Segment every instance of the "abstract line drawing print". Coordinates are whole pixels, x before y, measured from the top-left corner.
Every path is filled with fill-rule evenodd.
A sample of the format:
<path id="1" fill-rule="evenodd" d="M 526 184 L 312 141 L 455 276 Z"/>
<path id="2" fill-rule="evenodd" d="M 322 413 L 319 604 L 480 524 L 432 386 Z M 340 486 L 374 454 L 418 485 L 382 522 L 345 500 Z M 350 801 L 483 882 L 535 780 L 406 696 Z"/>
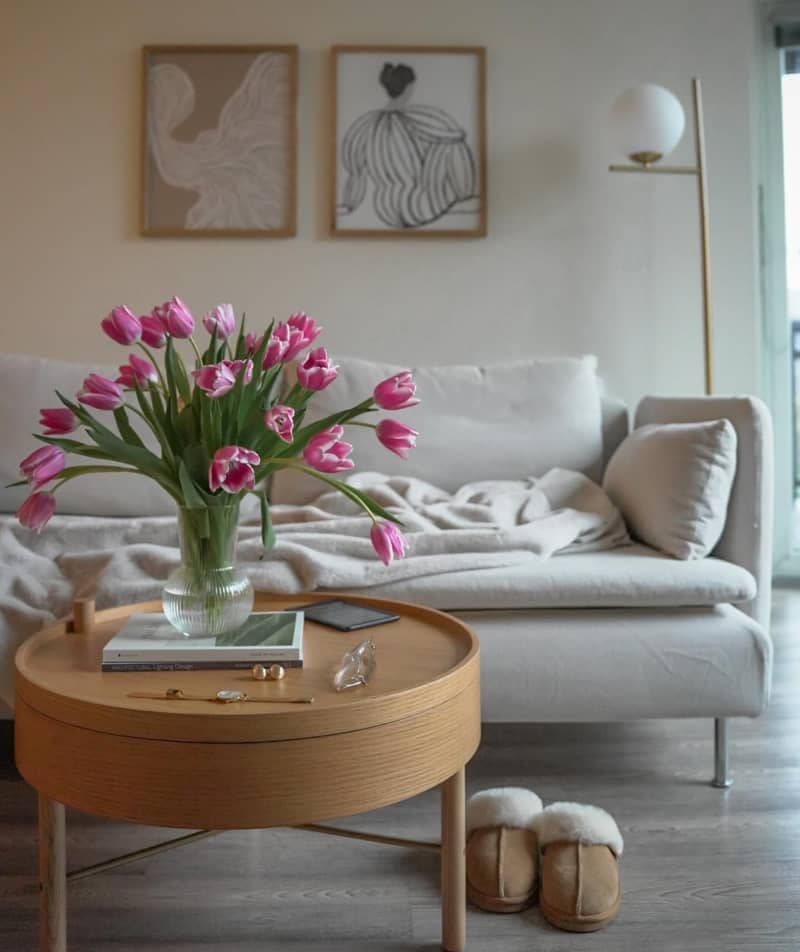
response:
<path id="1" fill-rule="evenodd" d="M 337 216 L 352 214 L 365 201 L 370 183 L 372 207 L 378 219 L 389 229 L 412 229 L 424 227 L 451 215 L 478 212 L 480 207 L 479 183 L 475 157 L 467 139 L 467 133 L 447 111 L 436 106 L 412 103 L 417 77 L 413 68 L 403 63 L 394 64 L 386 62 L 380 71 L 378 81 L 389 98 L 382 108 L 370 111 L 353 121 L 343 136 L 339 157 L 346 174 L 337 208 Z"/>
<path id="2" fill-rule="evenodd" d="M 193 141 L 182 141 L 174 135 L 175 131 L 195 110 L 196 100 L 195 86 L 186 71 L 174 63 L 157 63 L 148 70 L 148 101 L 147 134 L 149 150 L 159 174 L 168 185 L 196 192 L 197 198 L 186 214 L 183 226 L 187 229 L 279 229 L 286 225 L 289 190 L 291 84 L 289 58 L 283 53 L 268 52 L 255 56 L 242 82 L 221 109 L 216 127 L 201 130 Z"/>

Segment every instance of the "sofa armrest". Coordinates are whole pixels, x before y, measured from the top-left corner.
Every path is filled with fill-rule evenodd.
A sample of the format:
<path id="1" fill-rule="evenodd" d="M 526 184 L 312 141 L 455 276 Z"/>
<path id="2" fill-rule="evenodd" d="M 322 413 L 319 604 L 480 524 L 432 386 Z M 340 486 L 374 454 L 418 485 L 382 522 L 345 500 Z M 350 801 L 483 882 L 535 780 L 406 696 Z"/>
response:
<path id="1" fill-rule="evenodd" d="M 739 606 L 767 630 L 769 623 L 772 571 L 773 485 L 773 439 L 770 413 L 765 404 L 757 398 L 745 396 L 684 398 L 647 396 L 639 404 L 635 414 L 634 427 L 651 424 L 700 422 L 725 418 L 731 422 L 737 433 L 737 468 L 731 494 L 725 528 L 713 555 L 744 567 L 756 578 L 758 595 L 750 604 Z"/>

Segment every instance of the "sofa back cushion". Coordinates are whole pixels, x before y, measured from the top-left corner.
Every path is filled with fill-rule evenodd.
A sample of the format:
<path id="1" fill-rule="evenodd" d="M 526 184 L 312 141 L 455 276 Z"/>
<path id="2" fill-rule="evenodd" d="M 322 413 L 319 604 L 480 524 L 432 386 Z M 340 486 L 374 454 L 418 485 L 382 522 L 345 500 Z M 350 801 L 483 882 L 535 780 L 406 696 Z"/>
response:
<path id="1" fill-rule="evenodd" d="M 55 389 L 72 399 L 87 375 L 94 372 L 115 378 L 118 374 L 118 368 L 93 364 L 72 363 L 26 355 L 0 354 L 0 448 L 0 512 L 14 512 L 30 492 L 29 487 L 6 488 L 7 484 L 19 479 L 19 461 L 42 444 L 31 434 L 42 431 L 38 424 L 38 413 L 41 408 L 60 406 Z M 83 476 L 68 482 L 56 492 L 57 512 L 61 514 L 119 516 L 146 516 L 175 514 L 175 503 L 155 482 L 140 475 L 103 474 Z M 91 464 L 91 460 L 71 455 L 67 465 Z M 113 416 L 109 413 L 93 411 L 113 429 Z M 79 431 L 69 437 L 82 439 Z"/>
<path id="2" fill-rule="evenodd" d="M 470 481 L 538 476 L 555 467 L 579 470 L 600 481 L 603 463 L 603 435 L 595 357 L 549 358 L 482 366 L 417 367 L 413 369 L 420 405 L 396 412 L 380 411 L 362 419 L 371 423 L 390 416 L 418 429 L 417 447 L 405 462 L 382 446 L 371 429 L 355 426 L 346 427 L 345 438 L 354 445 L 353 459 L 358 470 L 415 476 L 451 491 Z M 312 400 L 307 423 L 357 403 L 369 396 L 379 381 L 406 368 L 349 357 L 336 357 L 341 370 L 336 380 Z M 285 469 L 273 475 L 270 496 L 274 503 L 305 504 L 325 489 L 323 483 Z"/>

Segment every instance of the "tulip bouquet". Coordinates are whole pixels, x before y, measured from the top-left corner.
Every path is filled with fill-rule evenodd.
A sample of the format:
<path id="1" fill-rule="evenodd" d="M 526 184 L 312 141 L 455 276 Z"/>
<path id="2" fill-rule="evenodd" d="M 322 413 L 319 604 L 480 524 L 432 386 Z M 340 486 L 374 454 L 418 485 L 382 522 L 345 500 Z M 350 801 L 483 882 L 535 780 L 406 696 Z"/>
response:
<path id="1" fill-rule="evenodd" d="M 391 418 L 372 424 L 357 419 L 378 409 L 398 410 L 418 404 L 411 372 L 402 372 L 378 383 L 372 394 L 357 404 L 309 424 L 303 423 L 312 397 L 335 381 L 338 370 L 323 347 L 311 347 L 322 330 L 312 318 L 299 312 L 257 334 L 246 332 L 244 316 L 237 329 L 232 305 L 220 304 L 201 319 L 208 338 L 202 350 L 195 339 L 196 322 L 184 303 L 177 296 L 140 318 L 125 307 L 117 307 L 100 323 L 104 333 L 122 346 L 136 345 L 142 353 L 130 353 L 115 380 L 91 373 L 73 399 L 57 393 L 62 407 L 41 409 L 42 446 L 20 462 L 21 475 L 34 490 L 17 512 L 21 524 L 40 531 L 55 511 L 55 492 L 67 481 L 89 473 L 139 473 L 157 482 L 179 507 L 183 561 L 196 589 L 200 578 L 223 569 L 232 558 L 230 538 L 238 522 L 239 503 L 247 492 L 259 496 L 263 544 L 268 550 L 275 541 L 264 480 L 273 471 L 286 468 L 311 475 L 347 496 L 372 518 L 370 536 L 374 549 L 385 564 L 405 554 L 405 541 L 397 526 L 398 520 L 368 495 L 335 476 L 354 468 L 343 427 L 352 422 L 372 427 L 385 447 L 405 459 L 418 434 L 413 428 Z M 296 360 L 296 383 L 281 397 L 278 391 L 282 365 Z M 188 368 L 175 346 L 177 340 L 187 340 L 194 354 L 194 367 Z M 152 432 L 157 450 L 148 447 L 140 435 L 144 427 Z M 86 464 L 67 466 L 67 455 L 86 458 Z M 160 364 L 153 353 L 164 351 Z"/>

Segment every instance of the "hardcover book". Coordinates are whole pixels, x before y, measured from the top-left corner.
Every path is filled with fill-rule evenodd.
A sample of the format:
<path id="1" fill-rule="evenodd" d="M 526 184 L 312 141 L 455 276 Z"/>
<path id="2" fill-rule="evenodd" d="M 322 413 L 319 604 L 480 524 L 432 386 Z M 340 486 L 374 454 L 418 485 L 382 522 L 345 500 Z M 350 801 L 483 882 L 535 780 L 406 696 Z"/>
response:
<path id="1" fill-rule="evenodd" d="M 194 670 L 199 669 L 246 669 L 258 663 L 266 665 L 277 663 L 287 667 L 302 667 L 303 656 L 302 643 L 304 615 L 302 611 L 254 612 L 239 630 L 222 635 L 205 637 L 188 637 L 174 629 L 162 613 L 144 613 L 131 616 L 127 623 L 104 647 L 102 657 L 102 671 Z"/>

